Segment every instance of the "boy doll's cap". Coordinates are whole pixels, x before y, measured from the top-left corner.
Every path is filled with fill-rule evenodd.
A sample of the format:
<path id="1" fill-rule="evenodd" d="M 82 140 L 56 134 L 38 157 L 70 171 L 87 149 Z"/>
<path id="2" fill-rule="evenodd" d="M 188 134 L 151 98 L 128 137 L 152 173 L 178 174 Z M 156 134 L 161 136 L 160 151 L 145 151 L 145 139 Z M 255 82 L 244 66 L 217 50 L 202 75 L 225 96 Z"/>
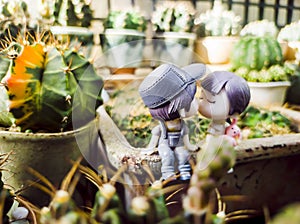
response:
<path id="1" fill-rule="evenodd" d="M 145 105 L 149 108 L 155 108 L 160 106 L 173 99 L 177 95 L 181 92 L 189 85 L 193 83 L 198 79 L 199 79 L 205 74 L 206 68 L 204 64 L 196 63 L 180 68 L 172 64 L 163 64 L 155 69 L 147 76 L 145 78 L 139 87 L 139 93 L 142 98 Z"/>

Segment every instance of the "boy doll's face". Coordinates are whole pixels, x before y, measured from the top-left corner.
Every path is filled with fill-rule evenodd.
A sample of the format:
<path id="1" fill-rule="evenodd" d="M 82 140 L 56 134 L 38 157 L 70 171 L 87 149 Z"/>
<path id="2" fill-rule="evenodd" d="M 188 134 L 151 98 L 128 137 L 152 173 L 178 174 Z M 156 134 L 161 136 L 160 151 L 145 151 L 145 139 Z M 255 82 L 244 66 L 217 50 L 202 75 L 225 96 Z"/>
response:
<path id="1" fill-rule="evenodd" d="M 202 88 L 201 90 L 201 94 L 199 102 L 199 106 L 198 110 L 200 114 L 201 114 L 207 118 L 214 120 L 226 120 L 228 117 L 230 106 L 230 104 L 226 93 L 224 89 L 221 90 L 218 94 L 214 95 L 208 91 Z"/>

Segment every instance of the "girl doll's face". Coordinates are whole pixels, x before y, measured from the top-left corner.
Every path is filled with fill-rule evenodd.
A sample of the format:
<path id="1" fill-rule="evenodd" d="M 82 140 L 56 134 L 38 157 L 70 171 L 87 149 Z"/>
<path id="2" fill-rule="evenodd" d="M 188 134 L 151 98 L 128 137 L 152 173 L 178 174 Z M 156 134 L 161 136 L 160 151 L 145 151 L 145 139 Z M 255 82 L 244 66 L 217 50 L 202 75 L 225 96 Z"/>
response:
<path id="1" fill-rule="evenodd" d="M 185 108 L 184 108 L 180 110 L 179 109 L 179 113 L 182 118 L 186 118 L 191 117 L 198 114 L 199 103 L 199 99 L 198 101 L 197 97 L 194 97 L 194 98 L 189 107 L 189 109 Z"/>
<path id="2" fill-rule="evenodd" d="M 224 89 L 221 90 L 219 94 L 215 95 L 202 88 L 201 90 L 201 94 L 200 98 L 198 112 L 207 118 L 214 120 L 226 120 L 228 117 L 230 105 L 229 102 L 227 95 Z"/>

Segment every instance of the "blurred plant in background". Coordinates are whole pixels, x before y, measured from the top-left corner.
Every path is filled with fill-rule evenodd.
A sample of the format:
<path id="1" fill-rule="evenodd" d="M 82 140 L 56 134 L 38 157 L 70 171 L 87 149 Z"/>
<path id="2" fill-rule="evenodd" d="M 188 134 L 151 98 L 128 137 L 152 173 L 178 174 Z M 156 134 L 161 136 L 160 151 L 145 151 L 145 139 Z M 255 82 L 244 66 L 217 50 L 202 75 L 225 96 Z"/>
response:
<path id="1" fill-rule="evenodd" d="M 196 31 L 198 37 L 215 36 L 233 36 L 238 35 L 241 29 L 241 17 L 235 14 L 233 11 L 229 10 L 225 10 L 221 0 L 215 0 L 214 3 L 213 9 L 211 10 L 206 11 L 205 13 L 201 14 L 195 19 Z"/>
<path id="2" fill-rule="evenodd" d="M 191 32 L 193 31 L 194 23 L 194 9 L 190 7 L 190 5 L 182 2 L 180 3 L 164 2 L 163 4 L 157 5 L 157 6 L 152 15 L 152 19 L 153 29 L 156 33 L 167 32 Z"/>

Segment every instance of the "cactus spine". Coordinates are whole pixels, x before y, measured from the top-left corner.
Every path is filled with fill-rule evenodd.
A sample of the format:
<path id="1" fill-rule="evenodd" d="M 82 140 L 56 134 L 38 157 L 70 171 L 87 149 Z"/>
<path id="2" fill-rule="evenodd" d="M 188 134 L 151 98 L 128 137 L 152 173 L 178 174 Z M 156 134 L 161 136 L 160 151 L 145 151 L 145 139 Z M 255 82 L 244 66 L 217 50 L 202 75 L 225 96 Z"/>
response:
<path id="1" fill-rule="evenodd" d="M 1 67 L 1 74 L 6 74 L 1 82 L 6 86 L 9 99 L 9 110 L 13 115 L 15 119 L 15 124 L 23 130 L 29 129 L 34 130 L 46 130 L 50 132 L 55 132 L 72 129 L 72 121 L 71 117 L 74 110 L 84 116 L 80 124 L 83 125 L 96 116 L 96 108 L 103 102 L 100 95 L 103 84 L 101 77 L 97 75 L 93 66 L 87 59 L 80 55 L 75 50 L 67 49 L 63 49 L 57 46 L 39 41 L 33 43 L 21 42 L 17 43 L 12 42 L 7 50 L 7 55 L 11 57 L 11 62 L 7 71 L 5 66 Z M 78 100 L 74 101 L 75 93 L 78 97 Z"/>

